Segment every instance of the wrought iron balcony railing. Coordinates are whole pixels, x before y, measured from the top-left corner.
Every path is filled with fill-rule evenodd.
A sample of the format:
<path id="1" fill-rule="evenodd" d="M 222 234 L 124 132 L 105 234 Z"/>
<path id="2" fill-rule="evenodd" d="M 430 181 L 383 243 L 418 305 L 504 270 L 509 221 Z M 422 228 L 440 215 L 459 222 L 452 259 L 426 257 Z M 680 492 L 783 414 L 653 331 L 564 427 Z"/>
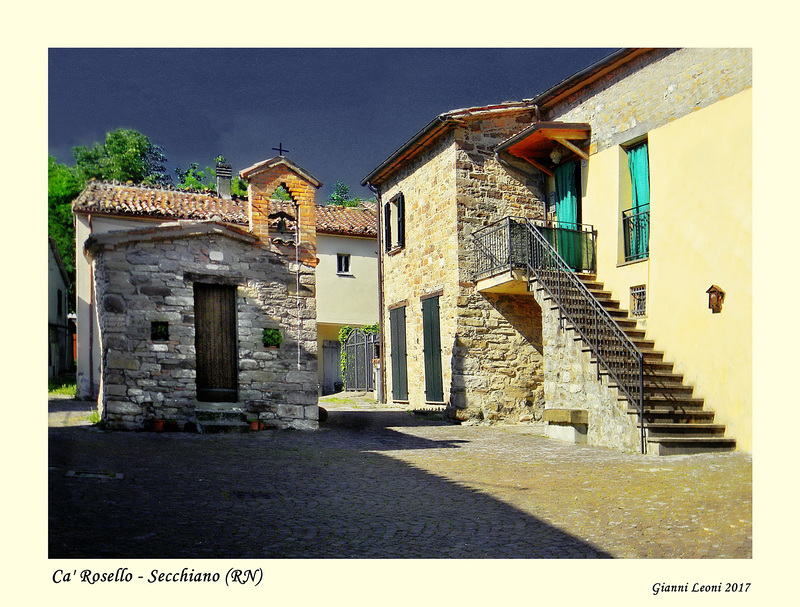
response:
<path id="1" fill-rule="evenodd" d="M 518 217 L 507 217 L 474 233 L 476 273 L 478 278 L 498 273 L 500 271 L 526 268 L 527 258 L 527 235 L 526 222 L 533 222 L 544 237 L 572 270 L 582 272 L 596 272 L 596 232 L 591 225 L 539 220 L 529 220 Z"/>
<path id="2" fill-rule="evenodd" d="M 562 244 L 557 234 L 560 228 L 544 225 L 540 226 L 531 220 L 508 217 L 475 233 L 474 238 L 477 269 L 476 278 L 480 279 L 506 270 L 521 269 L 525 271 L 529 289 L 542 289 L 557 306 L 561 323 L 568 321 L 589 349 L 597 364 L 598 379 L 602 368 L 611 380 L 638 411 L 641 431 L 641 450 L 646 453 L 644 414 L 643 354 L 576 274 L 574 265 L 567 262 L 558 248 Z M 590 261 L 588 270 L 595 271 L 594 242 L 594 230 L 570 226 L 568 232 L 590 235 L 580 242 L 591 245 L 591 253 L 581 258 Z"/>
<path id="3" fill-rule="evenodd" d="M 649 204 L 635 209 L 630 209 L 622 212 L 622 220 L 624 240 L 624 253 L 626 261 L 630 261 L 647 258 L 649 254 L 650 208 Z"/>

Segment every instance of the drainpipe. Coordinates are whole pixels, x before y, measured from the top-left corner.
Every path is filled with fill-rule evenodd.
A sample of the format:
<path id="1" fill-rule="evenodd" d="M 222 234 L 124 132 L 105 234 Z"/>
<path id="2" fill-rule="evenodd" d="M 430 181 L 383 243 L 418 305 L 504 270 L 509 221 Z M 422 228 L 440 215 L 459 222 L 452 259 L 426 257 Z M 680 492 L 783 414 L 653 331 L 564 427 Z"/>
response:
<path id="1" fill-rule="evenodd" d="M 383 284 L 383 253 L 382 232 L 380 224 L 380 219 L 382 211 L 381 195 L 380 190 L 370 183 L 366 183 L 367 187 L 376 195 L 378 219 L 379 218 L 377 229 L 378 243 L 378 269 L 379 325 L 379 376 L 380 382 L 377 388 L 379 393 L 377 400 L 382 403 L 386 403 L 385 367 L 385 337 L 383 313 L 384 309 Z"/>
<path id="2" fill-rule="evenodd" d="M 94 394 L 94 370 L 95 366 L 94 355 L 94 331 L 95 317 L 94 276 L 94 271 L 93 261 L 90 261 L 89 274 L 89 357 L 89 370 L 90 392 L 91 397 L 99 396 Z M 88 214 L 89 237 L 93 236 L 92 215 Z"/>

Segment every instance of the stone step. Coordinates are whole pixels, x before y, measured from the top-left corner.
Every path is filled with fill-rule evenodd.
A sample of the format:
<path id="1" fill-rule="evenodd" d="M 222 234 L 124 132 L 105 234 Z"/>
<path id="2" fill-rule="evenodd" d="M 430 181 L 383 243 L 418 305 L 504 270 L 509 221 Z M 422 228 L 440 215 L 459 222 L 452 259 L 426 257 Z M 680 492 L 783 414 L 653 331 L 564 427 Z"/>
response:
<path id="1" fill-rule="evenodd" d="M 712 423 L 715 417 L 715 412 L 701 409 L 690 410 L 686 409 L 682 410 L 671 408 L 645 407 L 645 417 L 646 423 Z M 638 410 L 630 406 L 626 411 L 630 415 L 638 416 Z"/>
<path id="2" fill-rule="evenodd" d="M 198 431 L 202 434 L 240 433 L 245 433 L 250 432 L 250 424 L 245 421 L 244 420 L 209 420 L 197 422 Z"/>
<path id="3" fill-rule="evenodd" d="M 735 439 L 720 437 L 682 437 L 678 438 L 668 437 L 660 438 L 647 439 L 647 446 L 648 454 L 663 456 L 668 455 L 690 454 L 720 451 L 726 452 L 735 450 L 736 444 Z"/>
<path id="4" fill-rule="evenodd" d="M 250 426 L 247 422 L 248 413 L 246 409 L 226 403 L 205 403 L 200 407 L 196 408 L 194 413 L 199 433 L 207 434 L 234 433 L 244 433 L 250 431 Z"/>
<path id="5" fill-rule="evenodd" d="M 645 423 L 645 428 L 648 438 L 666 438 L 691 437 L 695 438 L 724 436 L 725 429 L 725 425 L 709 423 L 695 423 L 697 422 L 683 423 L 654 422 L 656 423 Z"/>

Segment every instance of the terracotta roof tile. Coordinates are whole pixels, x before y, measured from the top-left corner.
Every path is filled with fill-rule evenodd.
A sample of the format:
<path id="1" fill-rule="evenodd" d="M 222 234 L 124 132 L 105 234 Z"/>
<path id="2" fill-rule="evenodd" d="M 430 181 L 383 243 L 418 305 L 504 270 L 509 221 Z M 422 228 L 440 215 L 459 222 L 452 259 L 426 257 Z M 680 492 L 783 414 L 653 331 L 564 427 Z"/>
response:
<path id="1" fill-rule="evenodd" d="M 99 181 L 90 181 L 84 190 L 73 203 L 74 212 L 98 213 L 156 218 L 207 220 L 213 219 L 235 224 L 246 225 L 248 221 L 246 200 L 236 199 L 224 199 L 208 193 Z"/>
<path id="2" fill-rule="evenodd" d="M 346 207 L 331 205 L 316 207 L 316 224 L 318 233 L 369 237 L 376 238 L 378 225 L 377 206 L 373 203 L 362 203 L 357 207 Z"/>
<path id="3" fill-rule="evenodd" d="M 224 199 L 209 193 L 100 181 L 90 181 L 84 190 L 73 203 L 74 212 L 133 216 L 145 218 L 184 220 L 213 220 L 239 225 L 248 225 L 248 202 L 243 199 Z M 316 206 L 316 227 L 318 233 L 377 238 L 377 207 L 375 203 L 361 203 L 358 207 Z M 270 214 L 283 212 L 294 217 L 296 212 L 292 203 L 272 199 L 270 203 Z M 277 226 L 278 219 L 270 220 L 270 226 Z M 293 228 L 294 222 L 288 221 L 288 227 Z"/>

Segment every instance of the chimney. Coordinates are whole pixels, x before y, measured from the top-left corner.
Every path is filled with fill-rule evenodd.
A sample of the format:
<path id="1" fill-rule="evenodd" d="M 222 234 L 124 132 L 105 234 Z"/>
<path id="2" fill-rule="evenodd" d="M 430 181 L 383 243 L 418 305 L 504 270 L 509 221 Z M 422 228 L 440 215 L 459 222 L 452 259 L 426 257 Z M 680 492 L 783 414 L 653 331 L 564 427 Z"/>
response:
<path id="1" fill-rule="evenodd" d="M 231 199 L 231 188 L 232 168 L 230 164 L 224 163 L 217 163 L 216 168 L 216 189 L 219 196 L 225 199 Z"/>

